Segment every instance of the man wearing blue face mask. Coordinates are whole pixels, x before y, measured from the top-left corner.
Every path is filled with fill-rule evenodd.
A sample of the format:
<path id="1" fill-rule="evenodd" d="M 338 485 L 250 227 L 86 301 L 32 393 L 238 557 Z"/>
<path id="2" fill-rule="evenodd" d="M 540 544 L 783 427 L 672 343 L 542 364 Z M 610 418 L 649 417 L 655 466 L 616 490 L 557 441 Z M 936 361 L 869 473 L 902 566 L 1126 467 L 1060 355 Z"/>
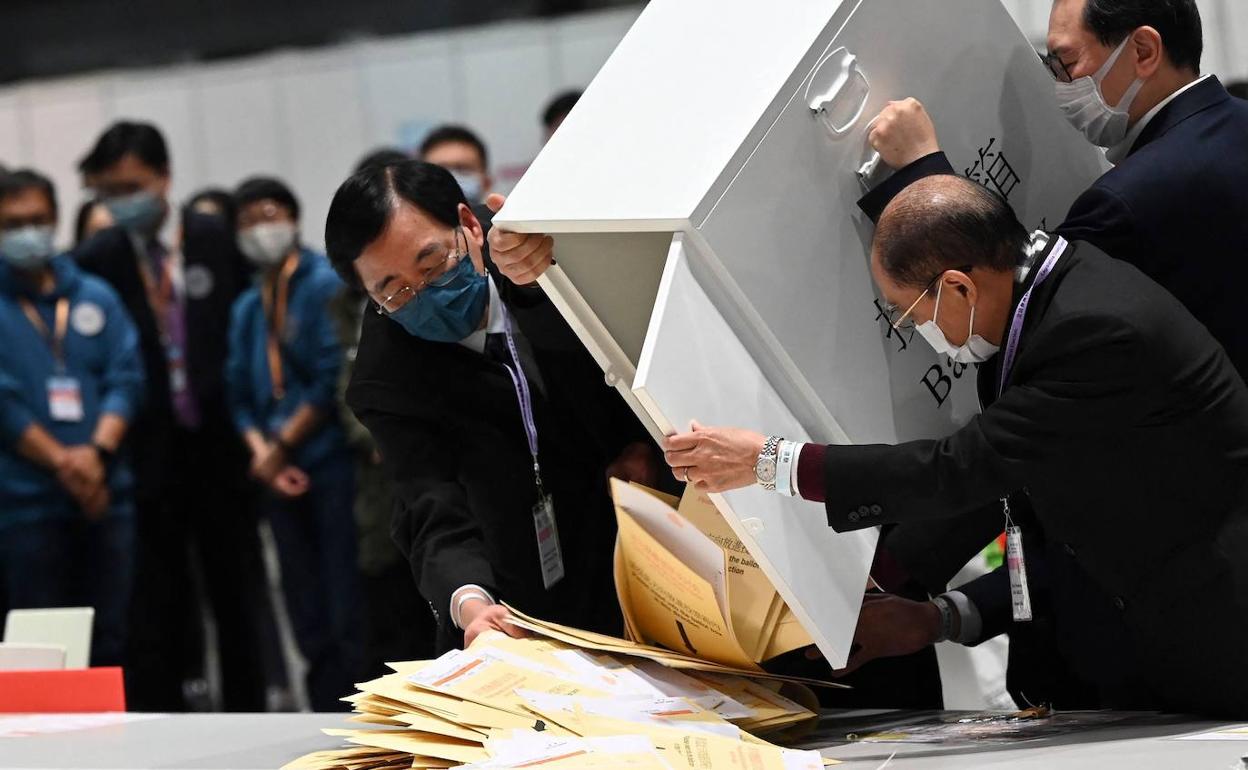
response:
<path id="1" fill-rule="evenodd" d="M 326 242 L 331 261 L 342 277 L 363 289 L 372 301 L 364 323 L 347 402 L 376 439 L 397 500 L 392 533 L 407 556 L 417 587 L 438 617 L 441 648 L 469 642 L 487 628 L 518 634 L 504 619 L 503 600 L 541 617 L 597 631 L 619 633 L 621 625 L 610 563 L 616 529 L 607 484 L 608 475 L 653 486 L 660 480 L 657 448 L 539 288 L 515 285 L 494 267 L 485 245 L 485 230 L 451 173 L 430 163 L 411 161 L 369 166 L 348 179 L 336 193 L 327 218 Z"/>
<path id="2" fill-rule="evenodd" d="M 489 172 L 488 153 L 484 143 L 475 133 L 466 127 L 455 125 L 445 125 L 432 130 L 421 144 L 418 155 L 421 160 L 441 166 L 452 173 L 478 218 L 483 218 L 482 204 L 491 190 L 493 181 Z"/>
<path id="3" fill-rule="evenodd" d="M 133 567 L 134 480 L 124 439 L 142 398 L 143 378 L 136 330 L 118 297 L 104 282 L 82 273 L 68 256 L 58 256 L 53 241 L 57 212 L 53 184 L 36 172 L 19 171 L 0 177 L 0 340 L 0 500 L 0 609 L 87 606 L 95 607 L 92 661 L 96 666 L 122 664 Z"/>
<path id="4" fill-rule="evenodd" d="M 132 654 L 126 673 L 129 702 L 139 710 L 174 711 L 186 709 L 183 680 L 200 675 L 206 638 L 198 612 L 198 582 L 215 623 L 221 665 L 223 704 L 228 711 L 264 710 L 264 680 L 257 657 L 259 613 L 237 598 L 264 590 L 253 496 L 247 481 L 248 453 L 231 424 L 225 396 L 224 370 L 229 312 L 236 297 L 250 284 L 250 271 L 236 247 L 233 225 L 226 216 L 185 209 L 175 224 L 173 243 L 161 238 L 170 208 L 171 163 L 165 138 L 154 124 L 121 120 L 105 130 L 79 164 L 83 182 L 114 224 L 75 247 L 75 257 L 85 270 L 107 281 L 121 298 L 137 326 L 149 393 L 132 431 L 136 480 L 135 498 L 138 550 Z M 192 565 L 202 571 L 202 581 L 192 578 Z M 185 558 L 193 548 L 197 559 Z"/>

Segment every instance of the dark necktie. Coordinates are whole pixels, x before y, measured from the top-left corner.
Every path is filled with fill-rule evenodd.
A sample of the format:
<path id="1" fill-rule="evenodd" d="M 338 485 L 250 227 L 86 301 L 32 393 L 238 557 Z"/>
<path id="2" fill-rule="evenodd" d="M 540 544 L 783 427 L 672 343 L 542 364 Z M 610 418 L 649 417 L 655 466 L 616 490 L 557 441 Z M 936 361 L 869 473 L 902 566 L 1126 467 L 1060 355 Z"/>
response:
<path id="1" fill-rule="evenodd" d="M 544 383 L 530 344 L 526 338 L 518 331 L 513 331 L 513 337 L 522 368 L 530 383 L 544 396 L 546 392 Z M 491 333 L 486 335 L 484 350 L 485 355 L 492 361 L 514 369 L 514 364 L 504 333 Z"/>

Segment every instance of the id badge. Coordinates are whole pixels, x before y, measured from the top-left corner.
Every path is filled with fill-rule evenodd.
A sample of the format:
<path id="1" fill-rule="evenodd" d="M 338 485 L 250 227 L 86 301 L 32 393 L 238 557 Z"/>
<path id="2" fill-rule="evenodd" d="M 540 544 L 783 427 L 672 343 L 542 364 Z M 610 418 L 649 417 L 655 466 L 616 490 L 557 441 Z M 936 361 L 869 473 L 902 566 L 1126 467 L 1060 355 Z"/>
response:
<path id="1" fill-rule="evenodd" d="M 1029 621 L 1033 619 L 1029 593 L 1021 530 L 1018 526 L 1009 526 L 1006 531 L 1006 558 L 1011 590 L 1013 620 L 1021 622 Z"/>
<path id="2" fill-rule="evenodd" d="M 564 576 L 564 568 L 553 504 L 549 495 L 542 494 L 533 509 L 535 528 L 544 588 L 549 589 L 560 581 Z"/>
<path id="3" fill-rule="evenodd" d="M 47 382 L 49 410 L 52 421 L 74 423 L 81 422 L 85 417 L 80 384 L 75 378 L 59 376 L 49 378 Z"/>

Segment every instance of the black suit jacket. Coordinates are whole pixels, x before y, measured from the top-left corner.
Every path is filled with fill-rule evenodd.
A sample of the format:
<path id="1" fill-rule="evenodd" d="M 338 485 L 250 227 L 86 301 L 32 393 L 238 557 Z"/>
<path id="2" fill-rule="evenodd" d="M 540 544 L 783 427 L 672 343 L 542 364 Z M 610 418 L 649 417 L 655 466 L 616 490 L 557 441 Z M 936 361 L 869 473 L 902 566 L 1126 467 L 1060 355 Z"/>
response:
<path id="1" fill-rule="evenodd" d="M 1108 257 L 1093 245 L 1075 242 L 1033 294 L 1013 372 L 1001 397 L 950 437 L 891 446 L 832 446 L 825 455 L 826 506 L 830 525 L 842 532 L 876 524 L 960 516 L 990 506 L 1009 493 L 1025 489 L 1047 549 L 1047 574 L 1060 652 L 1080 676 L 1099 685 L 1108 706 L 1164 709 L 1248 717 L 1248 576 L 1248 414 L 1248 390 L 1213 337 L 1170 295 L 1129 264 Z M 863 505 L 879 515 L 860 516 Z M 992 383 L 991 366 L 980 371 Z"/>
<path id="2" fill-rule="evenodd" d="M 245 462 L 245 450 L 234 431 L 225 400 L 224 372 L 230 310 L 236 297 L 249 285 L 251 272 L 235 245 L 234 233 L 223 219 L 194 213 L 182 216 L 183 272 L 187 283 L 186 304 L 187 374 L 201 414 L 201 433 L 230 458 L 203 458 L 207 461 Z M 154 312 L 149 304 L 133 241 L 123 229 L 113 228 L 100 232 L 77 247 L 74 253 L 79 265 L 112 285 L 137 325 L 148 384 L 145 405 L 128 434 L 133 447 L 139 498 L 151 498 L 177 482 L 168 471 L 168 445 L 174 425 L 167 361 Z"/>
<path id="3" fill-rule="evenodd" d="M 544 485 L 553 498 L 566 575 L 548 591 L 543 588 L 532 511 L 536 498 L 533 468 L 513 383 L 504 366 L 457 343 L 430 342 L 411 335 L 391 320 L 367 311 L 347 401 L 379 445 L 397 496 L 393 535 L 410 562 L 418 588 L 440 619 L 442 647 L 457 643 L 448 613 L 451 594 L 464 584 L 480 584 L 500 599 L 538 616 L 599 631 L 619 633 L 621 623 L 612 572 L 615 521 L 605 476 L 606 467 L 626 445 L 649 437 L 540 289 L 517 288 L 491 269 L 500 296 L 533 349 L 546 394 L 531 387 Z"/>

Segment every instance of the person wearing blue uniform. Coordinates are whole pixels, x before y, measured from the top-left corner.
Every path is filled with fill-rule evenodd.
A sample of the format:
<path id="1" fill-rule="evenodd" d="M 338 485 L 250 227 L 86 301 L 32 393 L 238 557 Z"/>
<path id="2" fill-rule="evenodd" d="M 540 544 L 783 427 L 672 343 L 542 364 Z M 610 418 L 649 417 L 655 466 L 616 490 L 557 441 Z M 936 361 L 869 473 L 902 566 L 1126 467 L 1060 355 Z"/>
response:
<path id="1" fill-rule="evenodd" d="M 58 213 L 52 183 L 36 172 L 23 170 L 0 177 L 0 340 L 0 489 L 0 609 L 94 606 L 93 665 L 121 664 L 132 579 L 133 525 L 133 479 L 123 440 L 143 395 L 144 379 L 136 329 L 115 292 L 105 282 L 81 272 L 69 256 L 57 256 L 52 242 Z"/>
<path id="2" fill-rule="evenodd" d="M 324 256 L 299 245 L 299 204 L 286 185 L 274 179 L 253 178 L 236 190 L 238 246 L 258 270 L 257 285 L 242 294 L 232 308 L 226 376 L 233 419 L 252 454 L 251 475 L 268 489 L 265 507 L 277 544 L 284 593 L 300 651 L 308 662 L 307 687 L 312 706 L 316 711 L 344 710 L 340 697 L 350 693 L 361 662 L 356 530 L 354 523 L 354 466 L 336 401 L 344 354 L 329 304 L 345 289 Z"/>

